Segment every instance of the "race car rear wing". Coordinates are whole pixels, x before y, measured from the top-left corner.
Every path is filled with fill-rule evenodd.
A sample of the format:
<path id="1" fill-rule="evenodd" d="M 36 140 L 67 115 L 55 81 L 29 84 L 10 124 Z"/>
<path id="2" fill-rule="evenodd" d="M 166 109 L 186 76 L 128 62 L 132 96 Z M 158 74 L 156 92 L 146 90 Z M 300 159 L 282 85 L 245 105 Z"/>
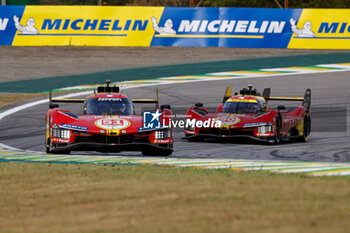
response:
<path id="1" fill-rule="evenodd" d="M 308 110 L 309 110 L 311 103 L 311 89 L 307 89 L 305 92 L 305 93 L 304 97 L 272 97 L 270 96 L 271 90 L 270 88 L 265 88 L 262 95 L 266 101 L 272 100 L 279 101 L 302 101 L 302 106 L 303 106 Z"/>
<path id="2" fill-rule="evenodd" d="M 227 87 L 225 93 L 222 103 L 224 104 L 232 95 L 232 88 L 231 87 Z"/>
<path id="3" fill-rule="evenodd" d="M 51 105 L 53 103 L 84 103 L 85 99 L 53 99 L 52 96 L 52 91 L 53 90 L 49 89 L 49 105 Z"/>
<path id="4" fill-rule="evenodd" d="M 304 97 L 272 97 L 270 96 L 271 92 L 271 88 L 265 88 L 261 96 L 266 100 L 266 102 L 270 100 L 281 101 L 302 101 L 302 106 L 304 106 L 308 112 L 311 104 L 311 89 L 307 89 L 305 92 L 305 93 Z M 227 87 L 222 101 L 223 105 L 232 95 L 232 89 L 231 87 Z M 252 93 L 252 85 L 249 85 L 249 90 L 247 89 L 242 90 L 245 91 L 243 94 L 247 92 Z M 260 96 L 260 94 L 256 92 L 256 88 L 254 91 L 254 95 Z M 239 93 L 235 93 L 236 96 Z"/>

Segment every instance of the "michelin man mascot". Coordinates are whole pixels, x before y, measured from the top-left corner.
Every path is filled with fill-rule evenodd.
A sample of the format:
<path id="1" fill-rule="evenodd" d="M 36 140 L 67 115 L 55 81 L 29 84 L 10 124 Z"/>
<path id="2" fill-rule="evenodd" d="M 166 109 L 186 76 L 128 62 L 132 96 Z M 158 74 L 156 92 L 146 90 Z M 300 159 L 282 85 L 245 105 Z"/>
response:
<path id="1" fill-rule="evenodd" d="M 295 21 L 292 17 L 290 20 L 291 25 L 291 29 L 293 32 L 294 33 L 298 35 L 298 37 L 315 37 L 315 34 L 312 30 L 311 32 L 312 27 L 312 23 L 310 21 L 306 21 L 303 26 L 303 28 L 297 28 L 296 25 L 296 19 Z"/>
<path id="2" fill-rule="evenodd" d="M 29 18 L 27 21 L 27 25 L 24 26 L 20 25 L 19 21 L 19 17 L 15 15 L 13 17 L 15 24 L 16 29 L 22 32 L 22 34 L 37 34 L 40 32 L 34 27 L 35 25 L 35 20 L 33 18 Z"/>
<path id="3" fill-rule="evenodd" d="M 173 28 L 172 30 L 173 24 L 173 23 L 171 19 L 167 19 L 164 25 L 164 27 L 159 27 L 157 23 L 157 19 L 153 17 L 152 18 L 152 22 L 154 30 L 160 34 L 161 35 L 176 35 L 176 32 Z"/>

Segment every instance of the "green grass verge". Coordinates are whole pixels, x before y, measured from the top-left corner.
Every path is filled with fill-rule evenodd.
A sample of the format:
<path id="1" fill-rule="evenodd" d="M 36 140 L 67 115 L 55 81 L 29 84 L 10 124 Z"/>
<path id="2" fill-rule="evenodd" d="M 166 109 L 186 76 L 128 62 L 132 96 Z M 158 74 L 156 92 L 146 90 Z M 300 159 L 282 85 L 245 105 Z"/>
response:
<path id="1" fill-rule="evenodd" d="M 25 163 L 0 163 L 0 232 L 152 232 L 292 232 L 347 232 L 350 228 L 350 179 L 342 177 L 308 177 L 304 175 L 289 175 L 260 172 L 235 172 L 228 170 L 208 170 L 171 168 L 152 166 L 113 166 L 91 165 L 72 165 Z"/>

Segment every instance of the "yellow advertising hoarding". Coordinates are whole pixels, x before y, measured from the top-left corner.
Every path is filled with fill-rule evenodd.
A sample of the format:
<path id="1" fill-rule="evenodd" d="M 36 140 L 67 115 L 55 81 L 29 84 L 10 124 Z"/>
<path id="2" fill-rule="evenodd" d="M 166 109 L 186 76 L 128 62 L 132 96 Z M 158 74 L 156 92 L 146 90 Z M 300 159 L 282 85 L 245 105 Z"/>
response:
<path id="1" fill-rule="evenodd" d="M 28 45 L 37 46 L 50 45 L 97 46 L 149 46 L 154 34 L 151 22 L 151 17 L 161 18 L 164 7 L 106 7 L 84 6 L 26 6 L 19 25 L 26 25 L 30 24 L 30 19 L 34 20 L 33 28 L 37 29 L 37 33 L 24 33 L 18 29 L 12 45 Z"/>

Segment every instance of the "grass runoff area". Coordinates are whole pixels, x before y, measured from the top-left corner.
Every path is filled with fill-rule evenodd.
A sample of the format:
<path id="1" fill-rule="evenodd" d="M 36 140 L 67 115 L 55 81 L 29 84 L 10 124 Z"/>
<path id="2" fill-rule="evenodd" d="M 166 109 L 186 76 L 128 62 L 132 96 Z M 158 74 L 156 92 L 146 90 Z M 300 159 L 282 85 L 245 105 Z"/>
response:
<path id="1" fill-rule="evenodd" d="M 48 94 L 40 93 L 18 93 L 14 94 L 10 93 L 2 94 L 0 92 L 0 108 L 23 101 L 41 97 L 48 97 Z"/>
<path id="2" fill-rule="evenodd" d="M 66 232 L 203 232 L 308 232 L 323 233 L 336 232 L 350 232 L 350 179 L 345 177 L 310 177 L 298 174 L 276 174 L 261 172 L 235 172 L 228 170 L 208 170 L 188 168 L 171 168 L 155 166 L 130 166 L 54 164 L 36 163 L 0 163 L 0 232 Z"/>

